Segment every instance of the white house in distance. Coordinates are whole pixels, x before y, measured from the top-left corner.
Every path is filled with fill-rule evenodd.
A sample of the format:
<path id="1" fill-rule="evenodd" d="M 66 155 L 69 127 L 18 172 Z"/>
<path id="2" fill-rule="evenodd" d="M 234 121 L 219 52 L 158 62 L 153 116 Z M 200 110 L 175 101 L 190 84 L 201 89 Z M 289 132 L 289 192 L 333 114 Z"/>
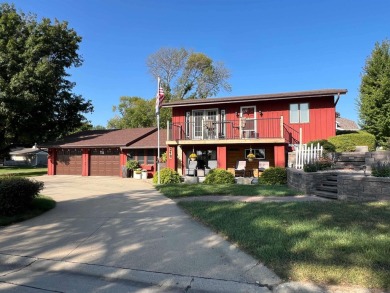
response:
<path id="1" fill-rule="evenodd" d="M 47 162 L 48 154 L 47 152 L 40 149 L 35 145 L 31 148 L 20 148 L 14 149 L 9 153 L 10 157 L 11 160 L 8 160 L 4 161 L 4 165 L 9 166 L 20 166 L 24 165 L 29 166 L 47 166 Z"/>

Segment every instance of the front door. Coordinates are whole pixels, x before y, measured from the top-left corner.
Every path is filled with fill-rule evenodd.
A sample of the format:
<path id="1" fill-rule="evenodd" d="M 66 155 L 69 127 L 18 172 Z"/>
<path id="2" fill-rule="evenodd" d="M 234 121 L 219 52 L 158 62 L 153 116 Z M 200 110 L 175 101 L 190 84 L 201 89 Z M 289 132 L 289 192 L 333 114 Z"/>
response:
<path id="1" fill-rule="evenodd" d="M 241 107 L 241 111 L 240 115 L 241 119 L 241 138 L 255 138 L 256 136 L 257 131 L 256 122 L 256 107 L 254 106 L 243 106 L 245 107 Z"/>
<path id="2" fill-rule="evenodd" d="M 194 124 L 193 125 L 193 131 L 194 135 L 193 139 L 214 139 L 216 138 L 217 130 L 217 113 L 218 113 L 217 109 L 213 109 L 209 110 L 194 110 L 193 113 Z"/>

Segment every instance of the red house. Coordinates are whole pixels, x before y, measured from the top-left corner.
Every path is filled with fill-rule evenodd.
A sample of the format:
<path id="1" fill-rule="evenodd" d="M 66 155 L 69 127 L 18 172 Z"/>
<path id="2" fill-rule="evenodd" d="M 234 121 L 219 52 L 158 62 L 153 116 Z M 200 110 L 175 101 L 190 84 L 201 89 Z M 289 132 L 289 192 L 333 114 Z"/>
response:
<path id="1" fill-rule="evenodd" d="M 226 169 L 235 168 L 237 160 L 245 160 L 249 153 L 255 154 L 256 158 L 253 162 L 247 163 L 247 168 L 256 170 L 260 161 L 268 161 L 271 166 L 286 166 L 288 150 L 295 144 L 304 143 L 314 140 L 325 139 L 335 135 L 335 107 L 341 95 L 347 93 L 347 89 L 327 89 L 321 90 L 220 98 L 173 101 L 165 104 L 161 107 L 172 108 L 172 122 L 168 125 L 167 142 L 167 166 L 176 170 L 183 175 L 189 163 L 189 155 L 194 151 L 198 156 L 199 168 L 207 167 L 208 161 L 217 161 L 218 168 Z"/>

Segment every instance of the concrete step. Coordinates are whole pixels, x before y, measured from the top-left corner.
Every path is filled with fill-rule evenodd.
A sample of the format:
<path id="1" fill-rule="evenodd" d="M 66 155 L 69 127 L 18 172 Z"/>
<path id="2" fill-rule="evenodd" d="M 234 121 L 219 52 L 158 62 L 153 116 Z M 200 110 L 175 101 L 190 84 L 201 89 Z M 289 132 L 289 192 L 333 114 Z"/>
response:
<path id="1" fill-rule="evenodd" d="M 315 192 L 316 197 L 317 196 L 324 197 L 326 198 L 337 199 L 337 193 L 330 192 L 317 190 Z"/>

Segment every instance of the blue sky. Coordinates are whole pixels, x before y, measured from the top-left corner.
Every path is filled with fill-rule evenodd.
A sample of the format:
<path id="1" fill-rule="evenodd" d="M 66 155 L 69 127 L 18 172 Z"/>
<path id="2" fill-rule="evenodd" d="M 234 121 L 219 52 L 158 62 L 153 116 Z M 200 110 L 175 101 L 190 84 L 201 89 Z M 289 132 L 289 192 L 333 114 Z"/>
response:
<path id="1" fill-rule="evenodd" d="M 84 58 L 83 66 L 71 71 L 71 80 L 77 83 L 74 92 L 92 101 L 96 111 L 87 117 L 93 124 L 106 126 L 108 120 L 113 117 L 112 106 L 118 105 L 120 96 L 137 96 L 148 99 L 154 97 L 156 92 L 156 81 L 147 73 L 146 58 L 162 47 L 185 48 L 204 53 L 216 61 L 222 61 L 232 74 L 230 81 L 232 92 L 219 92 L 218 97 L 247 95 L 333 88 L 348 88 L 348 94 L 341 97 L 336 109 L 343 117 L 358 121 L 358 114 L 356 104 L 361 77 L 362 69 L 375 44 L 390 37 L 390 0 L 329 0 L 325 1 L 301 0 L 123 0 L 12 0 L 18 10 L 36 13 L 39 19 L 43 17 L 68 21 L 70 27 L 83 37 L 79 52 Z"/>

